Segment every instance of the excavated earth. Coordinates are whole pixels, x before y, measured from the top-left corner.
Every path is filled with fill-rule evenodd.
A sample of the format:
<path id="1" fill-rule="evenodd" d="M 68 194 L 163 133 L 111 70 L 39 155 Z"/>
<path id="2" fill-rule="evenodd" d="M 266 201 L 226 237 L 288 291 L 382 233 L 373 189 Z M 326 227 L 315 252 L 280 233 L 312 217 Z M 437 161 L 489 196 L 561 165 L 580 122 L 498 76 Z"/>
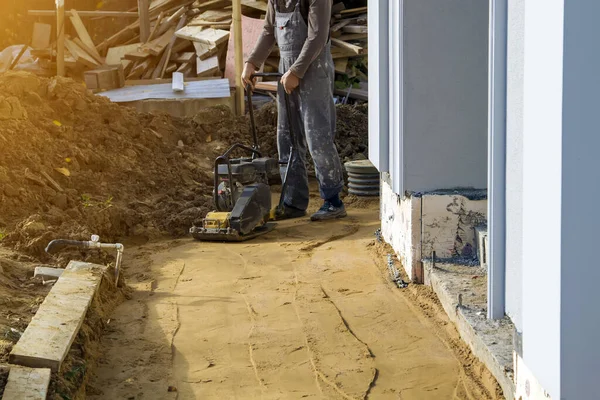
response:
<path id="1" fill-rule="evenodd" d="M 350 218 L 326 225 L 313 225 L 305 219 L 283 223 L 272 233 L 246 245 L 198 244 L 183 235 L 211 209 L 213 159 L 235 141 L 250 142 L 248 118 L 236 118 L 224 107 L 207 108 L 191 118 L 174 118 L 162 113 L 141 114 L 89 93 L 81 83 L 61 78 L 44 79 L 21 71 L 0 75 L 0 297 L 0 367 L 7 362 L 8 355 L 52 286 L 31 278 L 36 265 L 63 266 L 71 259 L 102 263 L 114 262 L 112 254 L 101 252 L 65 252 L 52 256 L 43 251 L 48 241 L 58 238 L 85 240 L 98 233 L 104 241 L 120 241 L 126 245 L 124 268 L 128 290 L 105 289 L 98 311 L 91 312 L 65 363 L 66 367 L 51 385 L 51 399 L 115 398 L 142 399 L 191 398 L 316 398 L 501 399 L 498 385 L 461 340 L 430 292 L 415 286 L 401 293 L 386 281 L 382 254 L 374 246 L 373 234 L 378 224 L 378 202 L 348 199 Z M 367 106 L 338 106 L 338 133 L 336 144 L 344 160 L 365 158 L 367 146 Z M 276 155 L 276 108 L 270 103 L 257 112 L 260 141 L 265 154 Z M 318 196 L 312 195 L 311 211 L 320 206 Z M 0 396 L 6 375 L 0 372 Z"/>
<path id="2" fill-rule="evenodd" d="M 103 241 L 121 241 L 129 248 L 161 237 L 181 237 L 212 208 L 212 165 L 215 157 L 235 141 L 250 142 L 248 118 L 235 118 L 227 108 L 219 107 L 203 110 L 192 118 L 175 118 L 162 113 L 141 114 L 89 93 L 81 83 L 65 78 L 43 78 L 24 72 L 10 72 L 0 75 L 0 218 L 0 365 L 6 362 L 8 354 L 38 308 L 51 286 L 32 279 L 34 268 L 39 265 L 62 267 L 71 259 L 105 263 L 113 261 L 113 254 L 94 251 L 89 252 L 69 251 L 50 257 L 44 250 L 50 240 L 58 238 L 85 240 L 97 233 Z M 366 147 L 366 107 L 341 106 L 338 110 L 341 120 L 348 116 L 356 120 L 341 124 L 338 146 L 342 154 L 349 140 L 354 140 L 356 152 L 344 153 L 344 158 L 363 158 Z M 269 103 L 256 113 L 261 143 L 266 154 L 276 155 L 276 107 Z M 342 128 L 357 125 L 357 130 Z"/>

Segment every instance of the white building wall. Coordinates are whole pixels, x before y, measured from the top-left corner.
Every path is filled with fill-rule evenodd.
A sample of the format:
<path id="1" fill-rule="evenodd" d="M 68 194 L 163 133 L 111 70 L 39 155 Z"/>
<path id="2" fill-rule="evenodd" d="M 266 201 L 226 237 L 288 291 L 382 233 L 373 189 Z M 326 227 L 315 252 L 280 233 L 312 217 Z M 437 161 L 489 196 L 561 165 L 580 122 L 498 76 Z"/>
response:
<path id="1" fill-rule="evenodd" d="M 524 55 L 524 14 L 525 0 L 508 0 L 507 79 L 506 161 L 506 286 L 505 301 L 506 313 L 511 319 L 518 331 L 522 331 L 522 267 L 523 217 L 522 213 L 523 203 L 523 81 Z"/>

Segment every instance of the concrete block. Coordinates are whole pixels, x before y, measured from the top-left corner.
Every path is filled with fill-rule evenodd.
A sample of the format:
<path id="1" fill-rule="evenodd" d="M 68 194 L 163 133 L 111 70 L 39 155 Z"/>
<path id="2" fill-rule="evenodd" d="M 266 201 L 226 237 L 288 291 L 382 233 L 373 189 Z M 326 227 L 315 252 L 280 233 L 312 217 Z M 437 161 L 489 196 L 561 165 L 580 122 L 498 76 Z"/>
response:
<path id="1" fill-rule="evenodd" d="M 425 281 L 435 292 L 449 318 L 455 325 L 461 337 L 469 346 L 474 355 L 485 365 L 500 385 L 504 393 L 505 398 L 511 400 L 515 398 L 515 387 L 512 371 L 514 367 L 513 358 L 513 334 L 514 326 L 508 318 L 497 321 L 487 319 L 485 309 L 485 275 L 478 278 L 483 280 L 479 292 L 474 287 L 472 267 L 468 266 L 438 263 L 434 266 L 429 262 L 425 262 Z M 462 307 L 458 303 L 458 298 L 462 293 Z"/>
<path id="2" fill-rule="evenodd" d="M 399 258 L 406 273 L 411 280 L 420 278 L 418 271 L 420 267 L 421 255 L 421 199 L 413 196 L 400 196 L 394 193 L 385 176 L 383 175 L 381 183 L 380 211 L 381 223 L 381 230 L 384 240 L 392 246 Z"/>
<path id="3" fill-rule="evenodd" d="M 34 278 L 39 277 L 40 277 L 44 280 L 53 280 L 57 279 L 62 275 L 65 270 L 60 268 L 42 267 L 36 267 L 34 273 Z"/>
<path id="4" fill-rule="evenodd" d="M 49 368 L 54 372 L 58 372 L 82 324 L 94 295 L 109 267 L 81 262 L 71 261 L 61 276 L 48 294 L 23 334 L 12 350 L 9 356 L 9 363 L 34 368 Z"/>
<path id="5" fill-rule="evenodd" d="M 5 400 L 46 400 L 51 376 L 51 370 L 46 368 L 38 369 L 16 366 L 11 366 L 7 382 L 2 399 Z"/>
<path id="6" fill-rule="evenodd" d="M 424 194 L 422 200 L 422 257 L 427 258 L 431 257 L 433 250 L 438 258 L 449 259 L 458 257 L 475 259 L 477 243 L 475 237 L 474 227 L 487 222 L 487 200 L 471 200 L 466 197 L 457 194 L 439 195 L 432 195 Z"/>

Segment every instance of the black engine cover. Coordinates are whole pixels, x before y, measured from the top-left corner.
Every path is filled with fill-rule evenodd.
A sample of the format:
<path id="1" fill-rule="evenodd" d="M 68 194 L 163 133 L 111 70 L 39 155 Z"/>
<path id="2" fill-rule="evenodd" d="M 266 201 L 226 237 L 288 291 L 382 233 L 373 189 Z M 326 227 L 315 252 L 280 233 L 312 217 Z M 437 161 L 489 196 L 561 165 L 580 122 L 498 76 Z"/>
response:
<path id="1" fill-rule="evenodd" d="M 238 232 L 242 235 L 249 233 L 267 219 L 266 217 L 270 214 L 271 206 L 271 195 L 269 186 L 262 183 L 250 184 L 244 188 L 231 213 L 230 222 L 230 227 Z"/>

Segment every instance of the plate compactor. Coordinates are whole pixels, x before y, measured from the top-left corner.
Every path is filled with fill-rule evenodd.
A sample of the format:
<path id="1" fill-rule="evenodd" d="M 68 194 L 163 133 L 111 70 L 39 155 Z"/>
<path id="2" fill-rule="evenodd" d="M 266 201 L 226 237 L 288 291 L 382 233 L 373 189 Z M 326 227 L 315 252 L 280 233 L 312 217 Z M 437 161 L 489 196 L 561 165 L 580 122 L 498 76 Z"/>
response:
<path id="1" fill-rule="evenodd" d="M 284 162 L 268 157 L 263 157 L 258 142 L 252 103 L 252 91 L 251 87 L 246 87 L 246 92 L 250 117 L 250 124 L 254 142 L 252 147 L 237 143 L 232 146 L 222 155 L 216 158 L 214 165 L 214 185 L 213 194 L 215 211 L 208 213 L 200 226 L 193 226 L 189 231 L 195 239 L 203 241 L 244 241 L 272 231 L 276 224 L 273 220 L 283 213 L 284 192 L 287 185 L 287 172 L 295 156 L 295 146 L 292 144 L 289 160 Z M 285 175 L 283 179 L 280 199 L 278 205 L 272 210 L 270 183 L 280 177 L 280 168 L 283 164 L 287 166 Z M 275 77 L 280 79 L 282 75 L 278 73 L 257 73 L 252 77 Z M 236 149 L 247 153 L 246 157 L 234 158 L 229 158 Z M 291 111 L 289 96 L 285 93 L 285 104 L 288 117 Z M 292 131 L 292 143 L 295 143 L 295 136 Z"/>

